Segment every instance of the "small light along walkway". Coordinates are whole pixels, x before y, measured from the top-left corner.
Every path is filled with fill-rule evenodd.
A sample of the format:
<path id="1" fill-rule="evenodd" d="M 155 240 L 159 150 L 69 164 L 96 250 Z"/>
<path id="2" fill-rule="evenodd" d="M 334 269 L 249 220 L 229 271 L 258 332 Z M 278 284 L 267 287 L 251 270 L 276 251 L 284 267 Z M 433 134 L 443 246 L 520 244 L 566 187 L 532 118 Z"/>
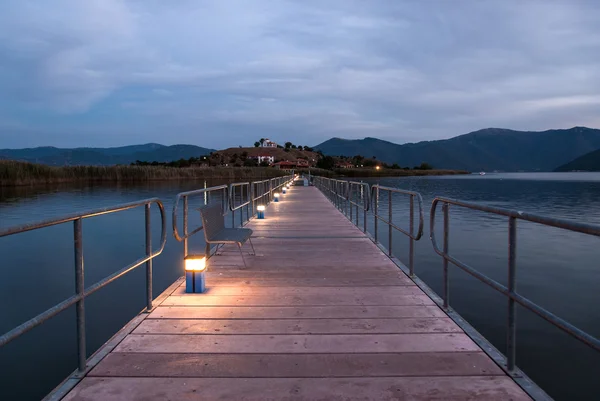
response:
<path id="1" fill-rule="evenodd" d="M 254 230 L 253 239 L 257 255 L 247 257 L 248 268 L 244 269 L 237 249 L 225 247 L 222 255 L 210 259 L 206 294 L 186 294 L 181 280 L 158 300 L 159 305 L 99 363 L 64 399 L 69 400 L 430 400 L 521 400 L 530 399 L 468 336 L 369 239 L 346 218 L 315 187 L 294 187 L 278 202 L 268 206 L 265 220 L 252 220 L 248 226 Z"/>

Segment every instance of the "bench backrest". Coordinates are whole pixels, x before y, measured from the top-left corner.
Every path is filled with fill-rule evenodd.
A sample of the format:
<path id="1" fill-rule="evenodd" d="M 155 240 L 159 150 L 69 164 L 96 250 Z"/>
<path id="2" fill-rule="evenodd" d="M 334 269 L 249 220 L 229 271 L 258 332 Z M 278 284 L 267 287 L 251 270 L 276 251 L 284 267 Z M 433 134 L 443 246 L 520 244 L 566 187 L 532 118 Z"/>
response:
<path id="1" fill-rule="evenodd" d="M 222 208 L 220 204 L 215 204 L 213 205 L 209 205 L 202 208 L 200 210 L 205 238 L 208 241 L 212 240 L 215 236 L 225 228 L 224 217 L 222 212 Z"/>

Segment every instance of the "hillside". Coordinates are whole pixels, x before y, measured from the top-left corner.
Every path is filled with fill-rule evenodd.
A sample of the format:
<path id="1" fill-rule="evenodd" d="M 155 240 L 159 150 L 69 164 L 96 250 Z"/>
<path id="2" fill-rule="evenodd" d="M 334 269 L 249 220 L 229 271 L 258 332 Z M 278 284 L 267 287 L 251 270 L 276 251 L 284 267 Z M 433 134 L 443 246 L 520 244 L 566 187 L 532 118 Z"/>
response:
<path id="1" fill-rule="evenodd" d="M 579 171 L 600 171 L 600 149 L 587 153 L 555 169 L 556 172 Z"/>
<path id="2" fill-rule="evenodd" d="M 320 156 L 315 152 L 296 149 L 286 149 L 281 148 L 255 147 L 244 147 L 240 148 L 229 148 L 215 152 L 215 154 L 231 157 L 234 155 L 241 155 L 247 152 L 247 157 L 268 156 L 273 156 L 277 160 L 286 160 L 293 161 L 299 158 L 303 158 L 309 160 L 309 162 L 316 162 Z"/>
<path id="3" fill-rule="evenodd" d="M 520 171 L 553 171 L 557 167 L 593 150 L 600 148 L 600 130 L 581 127 L 575 127 L 570 129 L 552 130 L 537 132 L 490 128 L 477 131 L 445 140 L 426 141 L 401 145 L 373 138 L 367 138 L 360 140 L 349 140 L 334 138 L 314 147 L 326 154 L 352 156 L 358 154 L 368 157 L 374 156 L 378 159 L 390 163 L 397 163 L 402 166 L 414 166 L 426 162 L 440 169 L 452 169 L 474 171 Z"/>
<path id="4" fill-rule="evenodd" d="M 44 147 L 21 149 L 0 149 L 0 159 L 9 159 L 56 166 L 73 165 L 106 165 L 129 164 L 138 160 L 164 162 L 207 155 L 214 150 L 191 145 L 176 145 L 168 146 L 151 143 L 149 144 L 109 148 L 76 148 L 70 149 L 50 147 Z"/>

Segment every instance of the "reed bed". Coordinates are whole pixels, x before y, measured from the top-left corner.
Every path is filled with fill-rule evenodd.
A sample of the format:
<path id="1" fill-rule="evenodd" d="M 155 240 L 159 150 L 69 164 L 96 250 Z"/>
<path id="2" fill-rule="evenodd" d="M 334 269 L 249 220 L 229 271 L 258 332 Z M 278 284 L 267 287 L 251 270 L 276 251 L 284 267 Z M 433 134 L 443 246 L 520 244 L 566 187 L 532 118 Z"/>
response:
<path id="1" fill-rule="evenodd" d="M 0 160 L 0 186 L 16 186 L 67 183 L 102 182 L 141 182 L 167 180 L 206 179 L 223 179 L 238 180 L 251 178 L 256 179 L 264 179 L 286 175 L 284 171 L 272 168 L 250 167 L 192 167 L 180 168 L 157 166 L 131 166 L 127 165 L 107 166 L 65 166 L 59 167 L 9 160 Z"/>

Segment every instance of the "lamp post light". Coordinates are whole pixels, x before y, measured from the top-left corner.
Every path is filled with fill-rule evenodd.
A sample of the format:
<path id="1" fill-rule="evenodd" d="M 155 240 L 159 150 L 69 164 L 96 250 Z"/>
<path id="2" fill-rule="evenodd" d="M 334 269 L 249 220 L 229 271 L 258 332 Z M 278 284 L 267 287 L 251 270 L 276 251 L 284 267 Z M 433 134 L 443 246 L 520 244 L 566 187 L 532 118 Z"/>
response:
<path id="1" fill-rule="evenodd" d="M 274 198 L 274 202 L 279 202 L 279 198 L 280 196 L 279 192 L 276 192 L 273 194 Z"/>
<path id="2" fill-rule="evenodd" d="M 257 206 L 257 218 L 260 219 L 264 219 L 265 217 L 265 207 L 264 205 L 261 205 Z"/>
<path id="3" fill-rule="evenodd" d="M 186 285 L 186 293 L 203 293 L 205 290 L 205 282 L 206 260 L 205 255 L 189 255 L 184 258 Z"/>

